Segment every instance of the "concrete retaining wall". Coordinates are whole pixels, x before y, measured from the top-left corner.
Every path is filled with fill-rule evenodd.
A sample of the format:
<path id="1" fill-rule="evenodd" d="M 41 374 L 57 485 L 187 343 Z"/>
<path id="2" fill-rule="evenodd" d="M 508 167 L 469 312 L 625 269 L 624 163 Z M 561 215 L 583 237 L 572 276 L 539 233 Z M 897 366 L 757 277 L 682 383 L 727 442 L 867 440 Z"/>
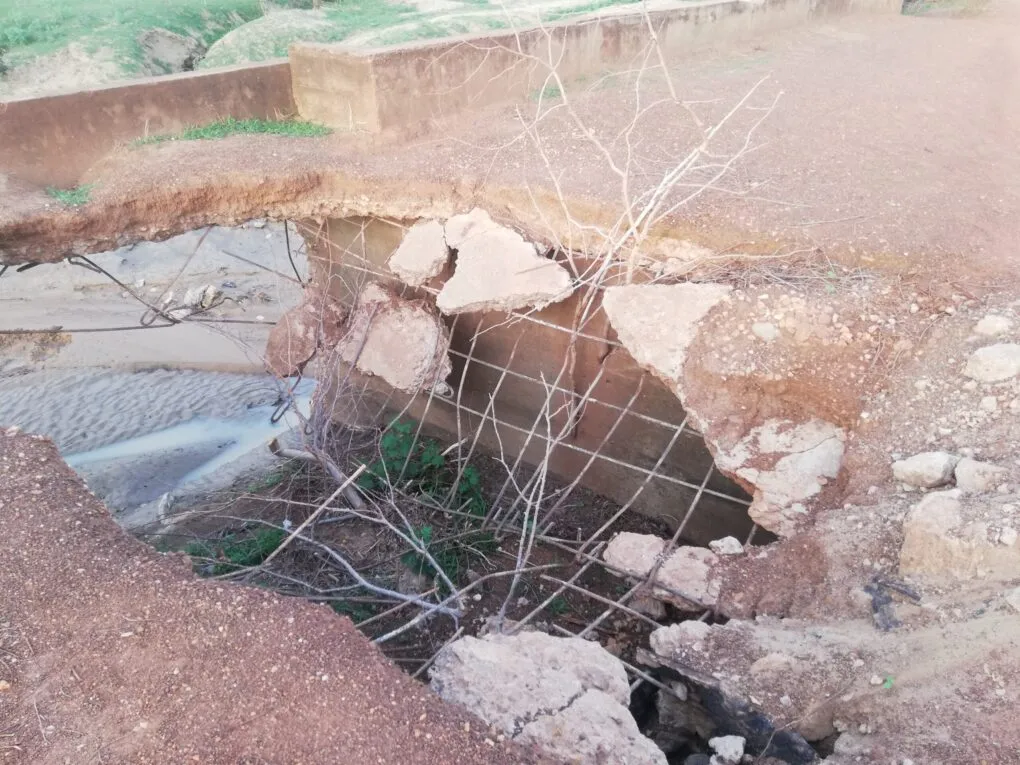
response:
<path id="1" fill-rule="evenodd" d="M 638 67 L 658 60 L 651 52 L 650 22 L 655 31 L 668 64 L 700 49 L 762 35 L 812 19 L 860 13 L 900 13 L 901 0 L 716 0 L 688 4 L 643 15 L 620 9 L 617 13 L 567 22 L 512 34 L 456 38 L 439 42 L 361 51 L 344 48 L 344 44 L 295 44 L 290 52 L 295 102 L 302 117 L 348 131 L 414 133 L 431 123 L 473 108 L 519 100 L 542 89 L 553 66 L 564 81 Z"/>
<path id="2" fill-rule="evenodd" d="M 84 171 L 118 145 L 144 136 L 177 132 L 189 125 L 208 123 L 227 116 L 238 118 L 267 118 L 294 113 L 289 62 L 277 61 L 272 63 L 142 79 L 89 91 L 0 102 L 0 171 L 40 185 L 75 186 Z"/>

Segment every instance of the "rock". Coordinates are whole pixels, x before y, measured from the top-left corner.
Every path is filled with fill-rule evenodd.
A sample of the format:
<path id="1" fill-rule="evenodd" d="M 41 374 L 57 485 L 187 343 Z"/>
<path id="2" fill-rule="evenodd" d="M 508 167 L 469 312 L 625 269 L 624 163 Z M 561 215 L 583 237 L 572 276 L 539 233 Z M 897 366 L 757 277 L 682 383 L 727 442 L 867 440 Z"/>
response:
<path id="1" fill-rule="evenodd" d="M 672 660 L 682 656 L 691 651 L 700 652 L 704 650 L 706 640 L 711 633 L 711 626 L 703 622 L 695 620 L 690 620 L 658 628 L 649 635 L 649 643 L 652 650 L 656 655 Z"/>
<path id="2" fill-rule="evenodd" d="M 779 337 L 780 331 L 774 324 L 765 322 L 757 322 L 751 325 L 751 330 L 754 335 L 766 342 L 771 342 Z"/>
<path id="3" fill-rule="evenodd" d="M 986 521 L 965 519 L 986 517 L 981 506 L 966 508 L 961 500 L 964 494 L 960 489 L 929 493 L 909 511 L 903 525 L 904 539 L 900 554 L 900 574 L 905 575 L 924 575 L 933 579 L 971 579 L 979 577 L 988 581 L 1014 580 L 1020 568 L 1020 547 L 1000 544 L 1001 532 L 996 534 Z"/>
<path id="4" fill-rule="evenodd" d="M 716 605 L 721 583 L 715 579 L 712 570 L 718 559 L 714 552 L 705 548 L 689 546 L 681 546 L 676 548 L 660 566 L 655 579 L 652 594 L 685 610 L 696 610 Z M 666 540 L 653 535 L 638 534 L 630 532 L 621 532 L 614 537 L 603 552 L 603 559 L 610 565 L 637 579 L 642 579 L 648 576 L 665 549 Z"/>
<path id="5" fill-rule="evenodd" d="M 398 248 L 390 258 L 387 265 L 390 271 L 408 285 L 418 287 L 440 274 L 448 261 L 449 251 L 445 238 L 443 225 L 433 220 L 418 222 L 408 230 Z"/>
<path id="6" fill-rule="evenodd" d="M 739 540 L 732 536 L 728 536 L 720 539 L 709 542 L 709 548 L 718 555 L 738 555 L 743 554 L 744 550 L 743 546 Z"/>
<path id="7" fill-rule="evenodd" d="M 1013 528 L 1008 526 L 1001 528 L 998 537 L 998 543 L 1004 546 L 1011 547 L 1015 545 L 1020 537 L 1020 532 Z"/>
<path id="8" fill-rule="evenodd" d="M 1020 587 L 1016 587 L 1007 593 L 1004 599 L 1005 604 L 1015 613 L 1020 614 Z"/>
<path id="9" fill-rule="evenodd" d="M 646 577 L 665 548 L 666 540 L 654 535 L 629 532 L 621 532 L 614 536 L 603 552 L 603 558 L 606 563 L 638 578 Z"/>
<path id="10" fill-rule="evenodd" d="M 641 735 L 627 707 L 630 695 L 626 672 L 622 664 L 598 644 L 578 638 L 559 638 L 536 632 L 527 632 L 512 636 L 491 634 L 482 639 L 465 637 L 442 649 L 430 673 L 432 689 L 443 699 L 461 704 L 509 737 L 525 744 L 537 745 L 566 761 L 595 765 L 607 762 L 635 765 L 666 765 L 665 755 L 650 740 Z"/>
<path id="11" fill-rule="evenodd" d="M 137 39 L 142 55 L 142 69 L 145 74 L 156 76 L 192 70 L 196 62 L 205 51 L 206 47 L 201 39 L 196 37 L 187 37 L 162 28 L 151 28 L 142 32 Z"/>
<path id="12" fill-rule="evenodd" d="M 989 314 L 978 321 L 973 330 L 975 334 L 987 336 L 994 336 L 1006 333 L 1011 329 L 1012 323 L 1008 318 L 993 314 Z"/>
<path id="13" fill-rule="evenodd" d="M 485 211 L 477 208 L 468 213 L 450 218 L 445 225 L 445 239 L 448 246 L 458 252 L 454 274 L 445 284 L 436 299 L 436 306 L 446 315 L 480 311 L 508 311 L 530 307 L 541 308 L 566 298 L 573 292 L 573 281 L 568 271 L 553 260 L 540 256 L 533 245 L 512 229 L 496 224 Z"/>
<path id="14" fill-rule="evenodd" d="M 438 315 L 423 301 L 412 301 L 401 298 L 377 284 L 367 285 L 360 293 L 349 323 L 349 330 L 337 348 L 339 359 L 366 374 L 379 376 L 395 389 L 406 392 L 414 392 L 443 384 L 452 369 L 448 353 L 449 331 Z"/>
<path id="15" fill-rule="evenodd" d="M 709 739 L 709 745 L 716 754 L 711 759 L 712 765 L 738 765 L 743 757 L 746 740 L 741 736 L 728 735 Z"/>
<path id="16" fill-rule="evenodd" d="M 218 288 L 210 284 L 187 289 L 181 305 L 184 306 L 199 309 L 209 309 L 222 293 Z"/>
<path id="17" fill-rule="evenodd" d="M 967 456 L 959 460 L 955 467 L 954 474 L 958 488 L 969 493 L 982 493 L 991 491 L 1004 480 L 1008 472 L 1005 468 L 988 463 L 977 461 Z"/>
<path id="18" fill-rule="evenodd" d="M 1020 372 L 1020 345 L 1013 343 L 1001 343 L 981 348 L 973 352 L 969 358 L 964 371 L 964 375 L 980 382 L 991 383 L 1004 381 L 1017 376 Z"/>
<path id="19" fill-rule="evenodd" d="M 905 460 L 895 461 L 892 465 L 892 471 L 896 480 L 912 486 L 924 488 L 932 488 L 948 484 L 952 479 L 954 469 L 960 458 L 942 451 L 917 454 Z"/>
<path id="20" fill-rule="evenodd" d="M 720 469 L 755 488 L 749 514 L 761 526 L 781 536 L 790 536 L 807 517 L 807 501 L 819 493 L 828 481 L 838 476 L 844 451 L 845 432 L 834 424 L 818 419 L 798 423 L 788 420 L 773 419 L 754 429 L 731 449 L 717 451 L 716 462 Z"/>
<path id="21" fill-rule="evenodd" d="M 683 283 L 674 285 L 635 285 L 606 288 L 603 297 L 603 307 L 621 342 L 639 364 L 648 368 L 676 389 L 686 358 L 687 349 L 696 336 L 698 326 L 713 307 L 728 297 L 732 289 L 727 285 Z"/>
<path id="22" fill-rule="evenodd" d="M 343 337 L 346 314 L 345 308 L 317 287 L 310 285 L 304 291 L 302 303 L 284 314 L 270 332 L 267 342 L 265 362 L 268 371 L 279 377 L 287 377 L 299 374 L 318 351 L 335 347 Z"/>
<path id="23" fill-rule="evenodd" d="M 792 656 L 777 652 L 772 652 L 754 662 L 750 668 L 751 675 L 756 678 L 766 678 L 776 680 L 792 673 L 798 663 Z"/>
<path id="24" fill-rule="evenodd" d="M 684 610 L 697 611 L 715 606 L 720 592 L 720 581 L 713 576 L 713 567 L 718 561 L 716 554 L 709 549 L 692 546 L 680 546 L 669 556 L 660 568 L 655 579 L 654 593 Z"/>

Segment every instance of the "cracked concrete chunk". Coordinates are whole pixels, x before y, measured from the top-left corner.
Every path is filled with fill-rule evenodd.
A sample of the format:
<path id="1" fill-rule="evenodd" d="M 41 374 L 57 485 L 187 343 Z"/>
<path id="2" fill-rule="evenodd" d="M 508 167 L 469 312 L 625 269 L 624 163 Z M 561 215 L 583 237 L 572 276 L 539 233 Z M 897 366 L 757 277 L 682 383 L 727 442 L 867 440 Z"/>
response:
<path id="1" fill-rule="evenodd" d="M 651 648 L 656 655 L 670 660 L 681 657 L 689 651 L 702 652 L 705 647 L 705 641 L 711 633 L 711 626 L 701 621 L 691 620 L 658 628 L 652 632 L 649 638 Z"/>
<path id="2" fill-rule="evenodd" d="M 748 512 L 752 519 L 765 528 L 781 536 L 790 536 L 807 516 L 808 510 L 806 502 L 819 493 L 828 481 L 837 477 L 841 468 L 845 444 L 845 432 L 834 424 L 818 419 L 797 423 L 787 420 L 773 419 L 754 429 L 731 449 L 716 453 L 717 466 L 722 470 L 754 487 L 753 500 Z"/>
<path id="3" fill-rule="evenodd" d="M 449 249 L 446 242 L 443 225 L 436 220 L 419 221 L 408 230 L 400 244 L 387 263 L 389 270 L 405 283 L 416 287 L 421 286 L 441 273 L 449 258 Z"/>
<path id="4" fill-rule="evenodd" d="M 712 308 L 727 297 L 733 288 L 725 285 L 684 283 L 673 285 L 639 285 L 611 287 L 604 291 L 603 307 L 621 342 L 639 364 L 648 368 L 665 381 L 675 390 L 679 384 L 687 350 L 697 333 L 698 326 Z"/>
<path id="5" fill-rule="evenodd" d="M 957 488 L 970 493 L 982 493 L 991 491 L 1006 478 L 1008 472 L 1005 468 L 989 463 L 979 461 L 965 457 L 956 462 L 954 474 L 956 479 Z"/>
<path id="6" fill-rule="evenodd" d="M 911 486 L 926 488 L 932 488 L 948 484 L 952 479 L 954 469 L 960 457 L 948 453 L 940 452 L 927 452 L 915 455 L 907 459 L 893 462 L 892 471 L 896 480 Z"/>
<path id="7" fill-rule="evenodd" d="M 697 610 L 715 605 L 720 591 L 720 583 L 714 575 L 713 568 L 718 561 L 716 554 L 705 548 L 690 546 L 679 546 L 663 561 L 656 574 L 652 591 L 654 596 L 685 610 Z M 622 532 L 614 537 L 603 552 L 603 559 L 610 565 L 639 580 L 648 576 L 665 549 L 666 540 L 653 535 Z"/>
<path id="8" fill-rule="evenodd" d="M 430 672 L 431 688 L 446 701 L 462 704 L 484 720 L 520 742 L 537 745 L 572 762 L 596 765 L 604 762 L 665 765 L 665 756 L 650 740 L 641 735 L 627 707 L 630 692 L 624 665 L 598 644 L 578 638 L 559 638 L 537 632 L 527 632 L 512 636 L 490 634 L 481 639 L 470 637 L 460 639 L 442 650 Z"/>
<path id="9" fill-rule="evenodd" d="M 964 371 L 964 375 L 980 382 L 990 383 L 1004 381 L 1020 375 L 1020 344 L 1010 343 L 1000 343 L 981 348 L 973 352 L 969 358 Z"/>
<path id="10" fill-rule="evenodd" d="M 422 301 L 405 300 L 376 284 L 369 284 L 361 292 L 350 320 L 349 330 L 336 350 L 340 359 L 366 374 L 379 376 L 395 389 L 407 392 L 414 392 L 441 384 L 453 369 L 448 354 L 449 332 L 439 316 Z"/>
<path id="11" fill-rule="evenodd" d="M 532 307 L 540 308 L 567 298 L 573 291 L 572 279 L 567 270 L 555 262 L 539 255 L 534 245 L 513 230 L 495 223 L 485 211 L 476 208 L 469 213 L 451 217 L 445 225 L 445 239 L 449 247 L 458 252 L 454 273 L 437 296 L 436 304 L 444 314 L 484 311 L 508 311 Z"/>
<path id="12" fill-rule="evenodd" d="M 270 332 L 267 342 L 265 361 L 267 369 L 276 376 L 287 377 L 299 374 L 318 351 L 335 347 L 343 337 L 346 309 L 318 287 L 310 285 L 305 288 L 302 303 L 284 314 Z"/>

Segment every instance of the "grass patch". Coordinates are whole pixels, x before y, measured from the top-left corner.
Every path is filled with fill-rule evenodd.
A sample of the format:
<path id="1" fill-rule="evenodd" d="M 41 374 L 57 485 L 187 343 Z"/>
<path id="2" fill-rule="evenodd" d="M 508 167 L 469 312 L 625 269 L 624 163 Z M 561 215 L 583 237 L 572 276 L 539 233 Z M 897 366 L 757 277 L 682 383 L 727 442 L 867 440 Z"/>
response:
<path id="1" fill-rule="evenodd" d="M 195 541 L 186 546 L 185 551 L 192 559 L 194 570 L 202 576 L 218 576 L 238 569 L 259 565 L 282 544 L 286 536 L 284 530 L 272 528 L 261 528 L 245 534 L 231 534 L 219 540 Z"/>
<path id="2" fill-rule="evenodd" d="M 90 200 L 94 184 L 84 184 L 68 189 L 62 189 L 54 187 L 47 187 L 46 192 L 48 195 L 66 206 L 79 206 L 87 204 Z"/>
<path id="3" fill-rule="evenodd" d="M 108 47 L 128 72 L 140 71 L 143 53 L 137 38 L 145 29 L 160 28 L 201 40 L 206 47 L 229 31 L 262 15 L 260 0 L 128 0 L 76 0 L 72 3 L 62 0 L 0 0 L 0 46 L 9 48 L 8 64 L 13 65 L 57 50 L 77 40 L 89 51 Z"/>
<path id="4" fill-rule="evenodd" d="M 332 133 L 330 128 L 312 123 L 290 120 L 236 119 L 229 117 L 206 125 L 189 127 L 180 133 L 154 136 L 139 139 L 134 143 L 142 145 L 175 141 L 200 140 L 216 140 L 239 134 L 267 134 L 294 137 L 320 137 Z"/>
<path id="5" fill-rule="evenodd" d="M 443 506 L 452 494 L 451 508 L 467 514 L 459 525 L 461 533 L 455 541 L 435 540 L 433 525 L 424 525 L 413 530 L 418 543 L 425 548 L 450 580 L 456 582 L 472 557 L 493 552 L 498 546 L 494 536 L 477 528 L 486 515 L 488 507 L 483 494 L 480 474 L 475 466 L 467 465 L 458 473 L 456 465 L 450 464 L 439 443 L 433 439 L 418 437 L 416 422 L 400 421 L 391 425 L 380 441 L 379 456 L 359 478 L 359 485 L 366 491 L 384 492 L 391 486 L 395 486 L 408 495 L 430 500 L 429 504 Z M 425 556 L 411 549 L 401 557 L 401 562 L 416 574 L 434 576 L 437 572 Z"/>

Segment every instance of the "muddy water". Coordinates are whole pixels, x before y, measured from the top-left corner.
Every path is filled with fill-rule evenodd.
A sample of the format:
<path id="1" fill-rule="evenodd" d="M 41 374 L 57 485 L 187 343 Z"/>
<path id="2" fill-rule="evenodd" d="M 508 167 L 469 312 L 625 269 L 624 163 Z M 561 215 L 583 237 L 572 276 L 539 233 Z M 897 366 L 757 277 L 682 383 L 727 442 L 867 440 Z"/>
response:
<path id="1" fill-rule="evenodd" d="M 248 472 L 266 468 L 275 461 L 265 445 L 274 437 L 285 437 L 299 422 L 298 413 L 307 414 L 314 382 L 302 380 L 293 391 L 293 404 L 285 416 L 273 423 L 281 397 L 295 381 L 277 381 L 264 373 L 260 357 L 268 331 L 280 314 L 300 300 L 301 289 L 294 272 L 305 273 L 303 242 L 291 231 L 289 252 L 281 225 L 269 223 L 234 229 L 211 229 L 94 257 L 134 293 L 153 303 L 171 292 L 180 295 L 212 285 L 229 299 L 207 315 L 213 323 L 190 323 L 143 331 L 138 320 L 145 307 L 107 277 L 66 264 L 40 266 L 21 273 L 9 271 L 0 281 L 0 329 L 41 329 L 59 326 L 69 331 L 66 342 L 42 346 L 10 337 L 0 347 L 0 425 L 12 425 L 53 438 L 62 454 L 127 527 L 150 523 L 166 506 L 225 487 Z"/>

